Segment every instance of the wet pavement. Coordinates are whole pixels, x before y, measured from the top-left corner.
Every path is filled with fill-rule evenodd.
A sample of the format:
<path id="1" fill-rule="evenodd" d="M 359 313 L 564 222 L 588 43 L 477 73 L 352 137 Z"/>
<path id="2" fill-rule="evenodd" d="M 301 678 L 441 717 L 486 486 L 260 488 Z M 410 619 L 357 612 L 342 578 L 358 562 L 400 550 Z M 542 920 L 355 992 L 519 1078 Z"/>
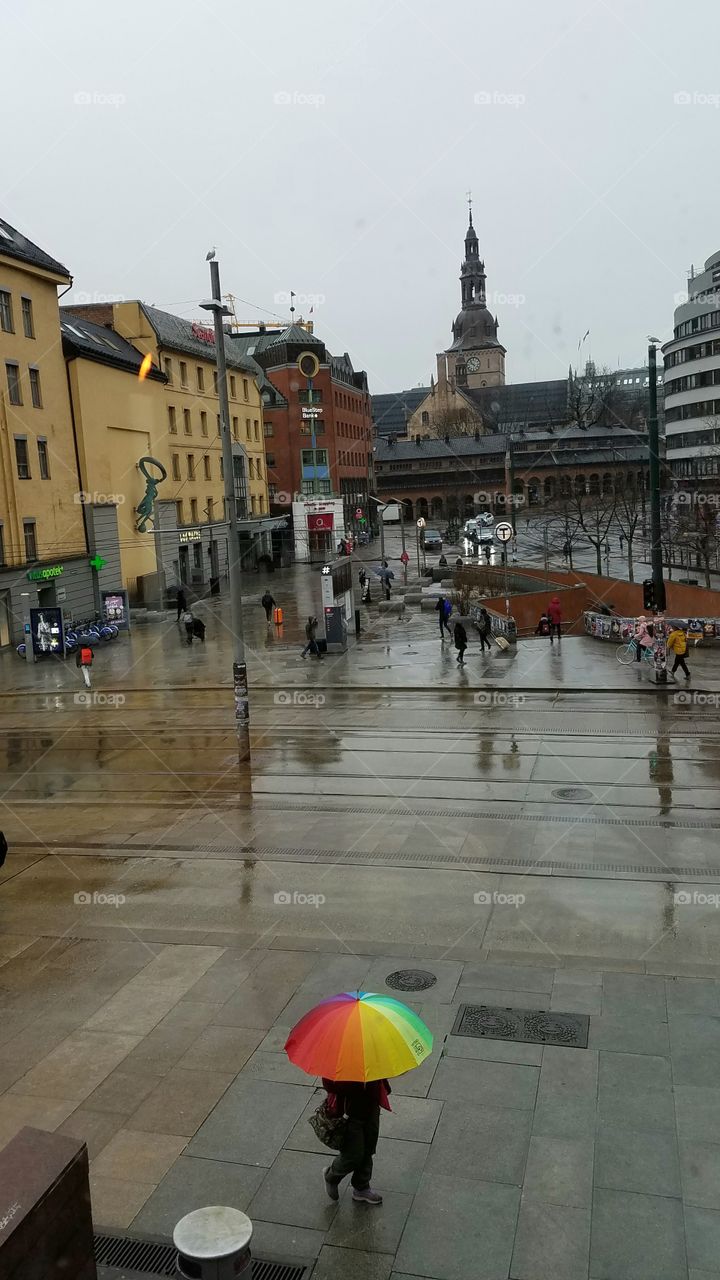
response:
<path id="1" fill-rule="evenodd" d="M 230 647 L 223 601 L 201 606 L 209 623 L 207 644 L 187 647 L 172 620 L 141 627 L 98 653 L 90 699 L 79 689 L 74 664 L 25 667 L 13 654 L 0 657 L 2 823 L 12 848 L 0 878 L 0 1142 L 28 1122 L 85 1136 L 91 1149 L 96 1224 L 166 1236 L 186 1209 L 213 1200 L 246 1207 L 257 1224 L 257 1255 L 317 1261 L 313 1279 L 428 1276 L 434 1280 L 665 1277 L 714 1275 L 720 1253 L 718 1031 L 720 1024 L 720 729 L 715 701 L 720 679 L 716 650 L 693 651 L 691 687 L 655 687 L 647 670 L 621 667 L 612 647 L 586 638 L 521 642 L 516 655 L 483 657 L 473 636 L 465 672 L 439 638 L 435 616 L 412 609 L 399 618 L 364 610 L 362 642 L 337 658 L 300 660 L 303 617 L 318 604 L 314 569 L 270 582 L 287 618 L 282 631 L 267 625 L 256 598 L 246 604 L 252 710 L 252 788 L 239 777 L 229 684 Z M 422 968 L 438 980 L 415 1001 L 437 1038 L 432 1063 L 398 1084 L 395 1113 L 384 1123 L 376 1176 L 387 1202 L 380 1212 L 323 1199 L 321 1154 L 304 1117 L 313 1104 L 313 1086 L 280 1052 L 286 1029 L 322 995 L 363 984 L 382 990 L 391 969 Z M 548 1048 L 450 1034 L 462 1002 L 589 1014 L 589 1049 Z"/>

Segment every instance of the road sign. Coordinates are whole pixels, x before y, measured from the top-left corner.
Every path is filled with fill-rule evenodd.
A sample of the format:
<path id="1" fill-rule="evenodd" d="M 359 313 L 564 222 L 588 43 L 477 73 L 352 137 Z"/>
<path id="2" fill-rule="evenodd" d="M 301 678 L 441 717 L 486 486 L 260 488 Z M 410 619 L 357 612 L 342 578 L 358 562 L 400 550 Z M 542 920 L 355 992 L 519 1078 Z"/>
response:
<path id="1" fill-rule="evenodd" d="M 417 525 L 418 529 L 422 529 L 426 527 L 426 522 L 424 518 L 420 517 L 417 521 Z"/>
<path id="2" fill-rule="evenodd" d="M 507 543 L 512 539 L 514 531 L 513 530 L 513 526 L 508 522 L 500 522 L 495 527 L 495 537 L 502 543 Z"/>

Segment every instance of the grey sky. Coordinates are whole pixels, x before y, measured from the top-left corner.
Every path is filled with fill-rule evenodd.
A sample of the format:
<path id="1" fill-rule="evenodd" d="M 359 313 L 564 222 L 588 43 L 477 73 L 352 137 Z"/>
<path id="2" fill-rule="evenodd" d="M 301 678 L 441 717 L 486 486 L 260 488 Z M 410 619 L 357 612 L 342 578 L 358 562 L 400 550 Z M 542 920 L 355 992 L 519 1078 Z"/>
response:
<path id="1" fill-rule="evenodd" d="M 72 270 L 76 294 L 135 296 L 190 316 L 207 292 L 206 250 L 217 244 L 224 289 L 256 306 L 238 303 L 239 320 L 287 315 L 286 291 L 318 297 L 313 318 L 331 350 L 347 350 L 378 393 L 427 381 L 459 307 L 458 274 L 467 219 L 465 191 L 473 188 L 475 223 L 507 355 L 507 381 L 562 376 L 578 356 L 578 339 L 591 328 L 582 355 L 611 366 L 643 362 L 647 333 L 665 338 L 689 267 L 719 248 L 717 152 L 720 127 L 717 0 L 697 0 L 683 8 L 674 0 L 510 0 L 501 6 L 484 0 L 325 0 L 248 3 L 244 0 L 126 0 L 118 7 L 80 0 L 6 0 L 4 16 L 3 151 L 0 212 Z"/>

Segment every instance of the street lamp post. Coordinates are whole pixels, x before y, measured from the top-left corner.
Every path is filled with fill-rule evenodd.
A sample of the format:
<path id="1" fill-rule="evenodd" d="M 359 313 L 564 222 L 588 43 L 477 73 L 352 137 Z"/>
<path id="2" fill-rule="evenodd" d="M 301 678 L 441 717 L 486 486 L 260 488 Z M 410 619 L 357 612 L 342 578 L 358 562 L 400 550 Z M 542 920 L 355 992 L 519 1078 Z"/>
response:
<path id="1" fill-rule="evenodd" d="M 242 586 L 234 463 L 231 440 L 223 318 L 231 312 L 222 300 L 218 262 L 210 260 L 211 300 L 201 305 L 202 309 L 212 312 L 214 321 L 215 345 L 224 485 L 224 497 L 229 534 L 228 568 L 233 662 L 233 683 L 235 715 L 240 763 L 250 765 L 249 714 L 249 703 L 242 614 Z"/>
<path id="2" fill-rule="evenodd" d="M 650 338 L 648 351 L 649 401 L 648 430 L 650 505 L 651 553 L 652 576 L 655 608 L 660 611 L 664 611 L 666 604 L 662 554 L 660 497 L 660 468 L 657 399 L 656 346 L 658 339 Z"/>

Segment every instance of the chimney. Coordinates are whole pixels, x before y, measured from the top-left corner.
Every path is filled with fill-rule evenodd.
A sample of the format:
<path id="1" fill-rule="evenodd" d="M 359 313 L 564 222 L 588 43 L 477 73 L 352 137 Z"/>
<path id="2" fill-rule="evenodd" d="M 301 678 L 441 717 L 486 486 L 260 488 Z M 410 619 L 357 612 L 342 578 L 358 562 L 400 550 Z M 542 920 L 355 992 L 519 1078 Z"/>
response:
<path id="1" fill-rule="evenodd" d="M 260 321 L 258 327 L 260 333 L 265 333 L 266 331 L 266 325 L 264 321 Z"/>

